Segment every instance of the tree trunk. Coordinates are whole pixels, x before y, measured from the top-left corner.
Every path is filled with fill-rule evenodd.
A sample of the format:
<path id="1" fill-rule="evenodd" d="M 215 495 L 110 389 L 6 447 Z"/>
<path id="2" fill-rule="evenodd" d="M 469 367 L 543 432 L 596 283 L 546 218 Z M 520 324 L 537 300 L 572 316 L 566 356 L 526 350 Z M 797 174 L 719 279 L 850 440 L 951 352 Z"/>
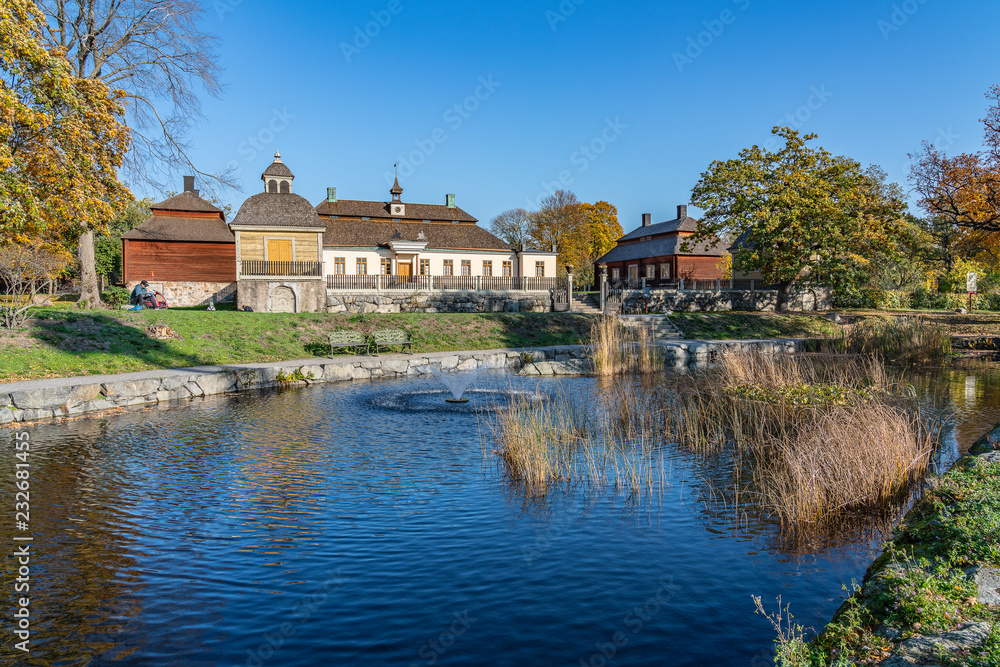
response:
<path id="1" fill-rule="evenodd" d="M 81 301 L 86 300 L 89 308 L 99 307 L 101 303 L 96 270 L 94 235 L 93 230 L 88 228 L 80 238 L 78 256 L 80 267 L 81 291 L 80 297 Z"/>
<path id="2" fill-rule="evenodd" d="M 777 312 L 788 312 L 789 308 L 790 295 L 793 281 L 782 281 L 778 283 L 778 289 L 776 309 Z"/>

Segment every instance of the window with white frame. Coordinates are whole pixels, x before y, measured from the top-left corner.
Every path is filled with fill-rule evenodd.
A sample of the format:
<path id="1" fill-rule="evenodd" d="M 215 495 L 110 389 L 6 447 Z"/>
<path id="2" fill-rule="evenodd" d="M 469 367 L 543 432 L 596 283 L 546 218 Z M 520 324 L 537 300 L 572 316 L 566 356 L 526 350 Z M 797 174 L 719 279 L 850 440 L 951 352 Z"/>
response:
<path id="1" fill-rule="evenodd" d="M 671 269 L 669 263 L 660 263 L 660 279 L 670 279 L 671 275 Z"/>

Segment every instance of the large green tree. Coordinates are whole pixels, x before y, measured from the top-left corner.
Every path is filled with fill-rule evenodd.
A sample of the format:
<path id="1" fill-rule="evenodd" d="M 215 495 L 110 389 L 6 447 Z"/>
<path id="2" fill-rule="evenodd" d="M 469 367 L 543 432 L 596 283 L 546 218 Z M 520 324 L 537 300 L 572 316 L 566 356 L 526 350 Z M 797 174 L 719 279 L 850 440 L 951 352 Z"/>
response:
<path id="1" fill-rule="evenodd" d="M 810 145 L 817 135 L 802 135 L 790 128 L 775 127 L 773 132 L 785 145 L 774 151 L 756 146 L 742 150 L 737 158 L 713 162 L 693 189 L 692 202 L 706 212 L 691 243 L 727 234 L 739 239 L 734 268 L 747 272 L 759 271 L 766 281 L 777 284 L 779 289 L 778 309 L 787 309 L 789 294 L 794 284 L 840 287 L 861 281 L 873 271 L 878 257 L 893 250 L 902 226 L 902 216 L 905 206 L 899 186 L 887 182 L 885 174 L 878 167 L 863 168 L 858 162 Z"/>

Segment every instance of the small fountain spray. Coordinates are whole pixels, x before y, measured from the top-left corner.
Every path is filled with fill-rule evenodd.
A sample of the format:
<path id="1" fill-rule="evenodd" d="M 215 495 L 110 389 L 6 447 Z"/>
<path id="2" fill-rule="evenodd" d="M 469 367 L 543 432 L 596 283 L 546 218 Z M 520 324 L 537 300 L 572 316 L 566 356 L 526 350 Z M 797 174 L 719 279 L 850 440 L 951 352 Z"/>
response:
<path id="1" fill-rule="evenodd" d="M 459 373 L 452 375 L 446 375 L 436 370 L 432 374 L 443 383 L 453 396 L 450 398 L 446 398 L 445 401 L 452 404 L 461 404 L 468 403 L 470 399 L 465 397 L 464 394 L 471 384 L 479 375 L 478 371 L 474 371 L 465 373 Z"/>

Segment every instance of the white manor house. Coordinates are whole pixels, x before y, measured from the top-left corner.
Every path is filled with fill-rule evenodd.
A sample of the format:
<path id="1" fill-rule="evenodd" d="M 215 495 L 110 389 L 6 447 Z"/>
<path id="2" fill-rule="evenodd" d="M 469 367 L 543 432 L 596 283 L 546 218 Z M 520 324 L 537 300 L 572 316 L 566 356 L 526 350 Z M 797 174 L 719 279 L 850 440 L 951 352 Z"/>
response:
<path id="1" fill-rule="evenodd" d="M 238 305 L 262 312 L 320 312 L 330 309 L 342 310 L 346 295 L 355 295 L 360 303 L 377 303 L 383 312 L 398 312 L 392 292 L 408 293 L 398 301 L 413 305 L 415 294 L 422 295 L 411 310 L 547 310 L 552 304 L 556 287 L 557 249 L 539 250 L 513 247 L 479 226 L 477 219 L 457 206 L 454 194 L 447 194 L 443 205 L 404 202 L 398 178 L 390 190 L 390 201 L 340 200 L 335 187 L 328 188 L 326 199 L 314 207 L 291 190 L 294 175 L 278 154 L 262 175 L 265 190 L 245 201 L 230 227 L 236 237 Z M 459 291 L 481 293 L 462 302 L 462 307 L 441 307 L 456 302 L 456 297 L 433 299 L 434 294 Z M 529 298 L 524 295 L 481 297 L 485 292 L 549 293 L 547 298 Z"/>

